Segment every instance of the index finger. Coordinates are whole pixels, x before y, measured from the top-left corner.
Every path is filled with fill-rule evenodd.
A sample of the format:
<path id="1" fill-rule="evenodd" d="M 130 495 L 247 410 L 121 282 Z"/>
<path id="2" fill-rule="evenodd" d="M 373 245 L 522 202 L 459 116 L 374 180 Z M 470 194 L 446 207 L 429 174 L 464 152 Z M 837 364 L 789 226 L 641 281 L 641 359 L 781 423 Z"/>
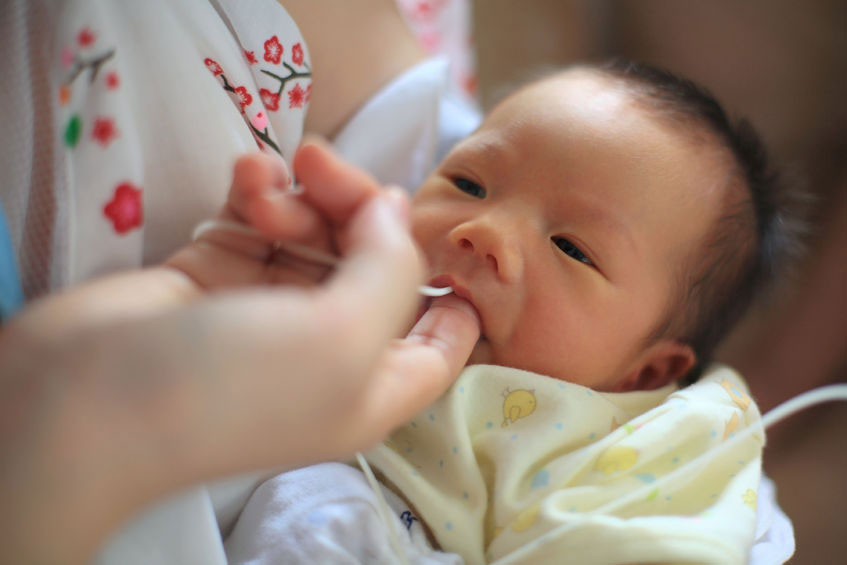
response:
<path id="1" fill-rule="evenodd" d="M 349 251 L 342 260 L 326 286 L 320 291 L 319 315 L 333 318 L 342 333 L 350 334 L 345 345 L 354 349 L 362 362 L 376 363 L 392 338 L 399 336 L 413 315 L 418 297 L 416 289 L 423 279 L 423 262 L 409 232 L 406 216 L 407 198 L 401 194 L 389 192 L 372 199 L 361 207 L 341 234 L 349 243 Z M 346 332 L 351 327 L 356 327 L 356 332 Z"/>
<path id="2" fill-rule="evenodd" d="M 328 219 L 335 224 L 343 224 L 349 221 L 364 202 L 380 193 L 380 184 L 366 172 L 340 158 L 323 142 L 313 139 L 301 145 L 294 157 L 293 163 L 298 183 L 304 186 L 304 191 L 300 197 L 316 208 Z"/>

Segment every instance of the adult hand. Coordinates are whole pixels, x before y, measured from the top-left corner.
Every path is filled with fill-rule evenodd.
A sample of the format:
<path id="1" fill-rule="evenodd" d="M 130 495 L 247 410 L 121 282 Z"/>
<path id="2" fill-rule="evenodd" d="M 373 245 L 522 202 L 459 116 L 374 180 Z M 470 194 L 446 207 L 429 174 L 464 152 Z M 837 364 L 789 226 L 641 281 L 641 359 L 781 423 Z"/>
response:
<path id="1" fill-rule="evenodd" d="M 343 163 L 332 161 L 311 180 L 305 204 L 319 221 L 316 225 L 342 244 L 345 260 L 321 285 L 306 289 L 294 286 L 247 286 L 211 294 L 198 293 L 192 279 L 170 266 L 103 279 L 45 300 L 20 314 L 0 335 L 0 431 L 0 495 L 4 527 L 0 543 L 12 561 L 74 562 L 87 559 L 107 534 L 130 513 L 157 497 L 191 483 L 257 468 L 304 464 L 348 455 L 373 444 L 444 391 L 460 370 L 480 333 L 474 309 L 458 298 L 442 300 L 425 315 L 404 341 L 396 340 L 414 312 L 423 269 L 403 219 L 404 200 L 375 191 L 372 185 L 357 181 Z"/>
<path id="2" fill-rule="evenodd" d="M 437 300 L 402 341 L 397 339 L 387 351 L 384 346 L 392 336 L 405 335 L 418 296 L 412 290 L 421 280 L 421 267 L 417 252 L 407 233 L 408 201 L 399 192 L 386 193 L 370 175 L 338 158 L 327 146 L 316 142 L 303 144 L 293 162 L 304 192 L 295 194 L 287 190 L 292 180 L 284 163 L 273 156 L 256 152 L 237 161 L 232 188 L 220 218 L 249 225 L 264 237 L 264 241 L 230 232 L 211 232 L 203 240 L 185 248 L 167 262 L 207 288 L 217 289 L 246 284 L 291 284 L 311 286 L 328 276 L 327 268 L 275 250 L 270 241 L 293 242 L 347 258 L 341 269 L 314 294 L 301 333 L 313 322 L 316 326 L 297 350 L 315 355 L 298 358 L 307 364 L 295 372 L 322 375 L 333 372 L 322 365 L 335 360 L 341 363 L 337 370 L 352 373 L 345 380 L 355 389 L 337 396 L 348 401 L 358 397 L 371 408 L 361 408 L 355 417 L 363 422 L 342 427 L 350 436 L 334 432 L 339 448 L 330 450 L 328 456 L 373 443 L 440 395 L 462 368 L 479 334 L 477 312 L 465 301 L 452 296 Z M 364 369 L 349 368 L 350 361 L 364 363 Z M 367 211 L 372 205 L 384 208 L 377 215 Z M 388 214 L 386 206 L 394 209 L 394 215 Z"/>

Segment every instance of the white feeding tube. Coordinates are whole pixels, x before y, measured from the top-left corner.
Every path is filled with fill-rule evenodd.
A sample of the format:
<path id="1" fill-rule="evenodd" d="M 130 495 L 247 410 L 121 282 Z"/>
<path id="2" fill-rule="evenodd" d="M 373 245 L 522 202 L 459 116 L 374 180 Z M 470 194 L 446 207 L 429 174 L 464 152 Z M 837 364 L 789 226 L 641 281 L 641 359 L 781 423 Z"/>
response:
<path id="1" fill-rule="evenodd" d="M 329 267 L 336 266 L 341 260 L 337 257 L 329 254 L 306 246 L 290 242 L 271 242 L 280 249 L 306 261 Z M 195 241 L 204 234 L 211 231 L 228 231 L 268 241 L 258 231 L 249 226 L 226 220 L 213 220 L 205 220 L 196 226 L 192 235 L 192 240 Z M 453 289 L 449 286 L 438 288 L 421 284 L 417 289 L 421 295 L 429 297 L 439 297 L 452 293 Z"/>

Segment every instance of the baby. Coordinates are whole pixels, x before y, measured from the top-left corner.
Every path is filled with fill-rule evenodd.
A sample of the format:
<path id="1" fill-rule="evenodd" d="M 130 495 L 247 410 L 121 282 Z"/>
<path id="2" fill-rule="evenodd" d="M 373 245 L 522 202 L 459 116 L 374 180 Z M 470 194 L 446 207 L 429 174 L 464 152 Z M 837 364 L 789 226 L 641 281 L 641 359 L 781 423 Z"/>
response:
<path id="1" fill-rule="evenodd" d="M 504 558 L 525 562 L 558 561 L 575 554 L 579 562 L 744 560 L 753 541 L 762 438 L 758 412 L 737 376 L 725 369 L 714 370 L 694 385 L 677 391 L 676 382 L 698 376 L 718 342 L 744 310 L 791 241 L 774 178 L 766 171 L 761 148 L 745 123 L 734 129 L 715 100 L 691 83 L 650 67 L 623 63 L 604 67 L 578 66 L 525 86 L 499 104 L 472 135 L 455 147 L 414 195 L 412 230 L 430 266 L 432 286 L 449 286 L 479 312 L 482 333 L 464 373 L 448 394 L 367 456 L 388 487 L 380 489 L 397 517 L 387 526 L 358 471 L 338 463 L 281 474 L 258 489 L 226 544 L 230 559 L 394 560 L 391 544 L 403 539 L 406 557 L 424 562 L 480 561 Z M 431 550 L 426 538 L 447 552 Z"/>

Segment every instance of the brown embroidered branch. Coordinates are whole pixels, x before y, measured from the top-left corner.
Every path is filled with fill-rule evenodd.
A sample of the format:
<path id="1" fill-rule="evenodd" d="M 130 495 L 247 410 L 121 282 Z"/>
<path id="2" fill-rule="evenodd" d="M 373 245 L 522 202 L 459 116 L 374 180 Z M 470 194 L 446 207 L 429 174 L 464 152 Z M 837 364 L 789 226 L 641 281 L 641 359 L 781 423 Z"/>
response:
<path id="1" fill-rule="evenodd" d="M 93 83 L 102 65 L 115 54 L 115 48 L 102 55 L 86 61 L 79 58 L 75 58 L 74 66 L 64 84 L 71 84 L 85 69 L 89 69 L 91 71 L 89 79 L 89 83 Z"/>
<path id="2" fill-rule="evenodd" d="M 227 79 L 224 74 L 221 73 L 219 76 L 223 81 L 223 86 L 224 90 L 237 94 L 235 89 L 230 85 Z"/>
<path id="3" fill-rule="evenodd" d="M 289 71 L 289 75 L 285 77 L 282 77 L 270 71 L 261 69 L 261 72 L 278 80 L 280 85 L 276 95 L 281 96 L 285 86 L 288 81 L 299 78 L 308 78 L 312 76 L 308 65 L 304 65 L 308 71 L 304 72 L 298 72 L 289 64 L 283 60 L 282 64 Z"/>
<path id="4" fill-rule="evenodd" d="M 282 157 L 282 153 L 274 141 L 269 137 L 268 133 L 268 127 L 263 131 L 258 130 L 258 129 L 250 123 L 250 126 L 255 135 L 271 147 Z"/>

